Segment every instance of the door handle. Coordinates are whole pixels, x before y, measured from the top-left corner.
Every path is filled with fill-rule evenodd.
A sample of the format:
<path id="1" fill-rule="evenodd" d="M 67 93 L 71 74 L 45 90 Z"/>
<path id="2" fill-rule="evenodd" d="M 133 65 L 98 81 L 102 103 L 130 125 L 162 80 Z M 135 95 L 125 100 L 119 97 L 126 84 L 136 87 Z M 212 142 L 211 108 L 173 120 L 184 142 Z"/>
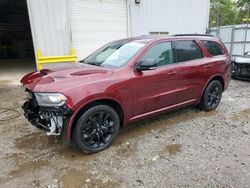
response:
<path id="1" fill-rule="evenodd" d="M 213 66 L 210 64 L 208 64 L 203 67 L 207 68 L 211 68 Z"/>
<path id="2" fill-rule="evenodd" d="M 176 71 L 171 71 L 166 74 L 170 75 L 176 75 Z"/>

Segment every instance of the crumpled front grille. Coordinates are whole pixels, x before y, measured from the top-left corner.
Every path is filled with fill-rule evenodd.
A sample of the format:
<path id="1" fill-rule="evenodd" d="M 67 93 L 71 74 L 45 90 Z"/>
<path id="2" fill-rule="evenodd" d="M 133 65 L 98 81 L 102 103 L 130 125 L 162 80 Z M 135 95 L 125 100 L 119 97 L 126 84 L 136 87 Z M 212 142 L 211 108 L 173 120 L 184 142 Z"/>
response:
<path id="1" fill-rule="evenodd" d="M 64 120 L 65 120 L 70 117 L 72 113 L 71 109 L 70 109 L 66 106 L 65 105 L 61 107 L 43 107 L 39 106 L 33 93 L 30 93 L 30 98 L 24 103 L 22 107 L 24 111 L 25 116 L 32 125 L 36 126 L 36 127 L 45 131 L 49 134 L 60 134 L 62 131 Z"/>
<path id="2" fill-rule="evenodd" d="M 48 121 L 44 120 L 46 119 L 41 119 L 39 115 L 39 110 L 40 110 L 37 102 L 34 96 L 32 99 L 30 99 L 24 103 L 22 107 L 24 111 L 24 114 L 28 121 L 32 123 L 31 124 L 45 131 L 49 131 L 49 126 Z"/>

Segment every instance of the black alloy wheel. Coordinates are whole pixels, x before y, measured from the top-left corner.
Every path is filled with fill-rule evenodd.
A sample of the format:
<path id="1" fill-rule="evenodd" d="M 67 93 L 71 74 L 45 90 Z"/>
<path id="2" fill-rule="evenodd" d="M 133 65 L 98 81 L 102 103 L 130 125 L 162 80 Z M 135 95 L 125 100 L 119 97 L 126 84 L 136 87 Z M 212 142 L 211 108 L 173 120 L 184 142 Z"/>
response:
<path id="1" fill-rule="evenodd" d="M 216 109 L 218 106 L 220 102 L 222 95 L 222 86 L 220 82 L 221 81 L 216 80 L 212 80 L 208 85 L 206 88 L 202 98 L 201 103 L 200 105 L 202 109 L 206 111 L 210 111 Z"/>
<path id="2" fill-rule="evenodd" d="M 117 114 L 114 109 L 109 106 L 105 105 L 98 105 L 89 109 L 84 113 L 82 115 L 79 119 L 73 131 L 73 140 L 75 144 L 78 148 L 84 152 L 89 153 L 93 153 L 98 152 L 105 149 L 111 145 L 114 139 L 117 135 L 119 130 L 120 124 L 119 116 Z"/>

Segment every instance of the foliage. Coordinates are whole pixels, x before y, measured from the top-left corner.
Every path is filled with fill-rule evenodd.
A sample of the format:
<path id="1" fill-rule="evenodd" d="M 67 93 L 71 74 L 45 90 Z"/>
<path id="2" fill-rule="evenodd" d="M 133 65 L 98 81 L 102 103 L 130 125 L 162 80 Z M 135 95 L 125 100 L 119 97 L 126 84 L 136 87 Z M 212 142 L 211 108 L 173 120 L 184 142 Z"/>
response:
<path id="1" fill-rule="evenodd" d="M 246 23 L 250 23 L 250 0 L 211 0 L 210 7 L 210 19 L 209 23 L 210 27 L 215 27 L 225 25 L 242 24 Z"/>

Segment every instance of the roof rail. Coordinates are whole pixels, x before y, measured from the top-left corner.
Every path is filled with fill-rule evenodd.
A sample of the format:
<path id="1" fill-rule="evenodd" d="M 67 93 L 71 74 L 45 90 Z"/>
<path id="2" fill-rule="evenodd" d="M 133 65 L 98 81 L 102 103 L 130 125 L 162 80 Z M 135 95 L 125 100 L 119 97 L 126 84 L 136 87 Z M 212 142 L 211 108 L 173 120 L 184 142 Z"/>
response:
<path id="1" fill-rule="evenodd" d="M 202 36 L 211 37 L 215 37 L 213 35 L 207 34 L 177 34 L 172 36 Z"/>

